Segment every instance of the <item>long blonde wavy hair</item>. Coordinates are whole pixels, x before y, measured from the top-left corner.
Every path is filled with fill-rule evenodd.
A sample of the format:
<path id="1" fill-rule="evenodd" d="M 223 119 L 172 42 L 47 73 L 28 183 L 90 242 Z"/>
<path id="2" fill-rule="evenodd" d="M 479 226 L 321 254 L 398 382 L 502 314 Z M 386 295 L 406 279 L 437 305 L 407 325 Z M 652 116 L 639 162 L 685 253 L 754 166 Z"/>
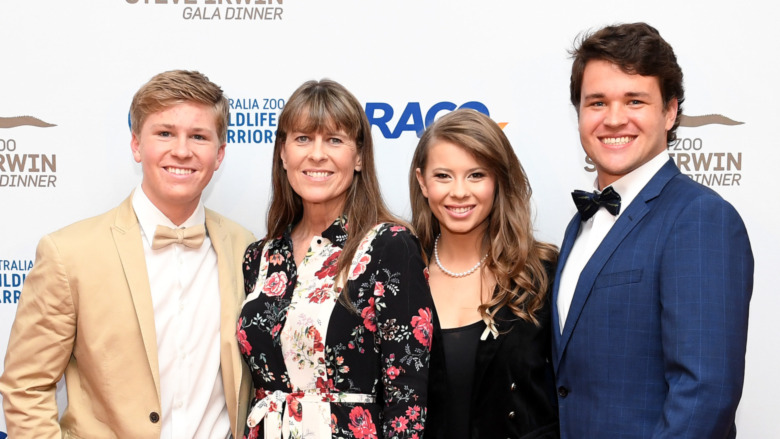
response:
<path id="1" fill-rule="evenodd" d="M 420 139 L 414 154 L 409 175 L 409 185 L 413 219 L 412 224 L 427 255 L 432 255 L 435 239 L 440 232 L 440 225 L 423 194 L 416 177 L 416 169 L 425 170 L 429 151 L 432 145 L 440 141 L 451 142 L 468 152 L 494 176 L 496 186 L 492 210 L 487 218 L 488 222 L 483 244 L 488 248 L 486 261 L 482 269 L 490 271 L 495 277 L 498 287 L 488 300 L 480 305 L 479 311 L 483 318 L 492 322 L 499 309 L 506 306 L 517 316 L 538 325 L 536 313 L 543 305 L 550 281 L 545 265 L 553 265 L 557 262 L 558 252 L 555 246 L 547 243 L 536 241 L 534 237 L 530 201 L 532 191 L 525 173 L 508 139 L 499 126 L 486 115 L 470 109 L 459 109 L 444 116 L 429 126 Z"/>

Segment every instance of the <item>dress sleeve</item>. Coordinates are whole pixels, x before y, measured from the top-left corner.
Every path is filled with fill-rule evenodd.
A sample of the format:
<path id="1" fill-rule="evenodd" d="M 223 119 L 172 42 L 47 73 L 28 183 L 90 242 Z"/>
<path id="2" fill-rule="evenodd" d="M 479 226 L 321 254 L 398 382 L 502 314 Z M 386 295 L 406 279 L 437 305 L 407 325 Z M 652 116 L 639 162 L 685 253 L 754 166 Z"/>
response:
<path id="1" fill-rule="evenodd" d="M 376 256 L 380 258 L 376 267 L 373 297 L 380 352 L 383 405 L 383 437 L 389 439 L 422 438 L 426 415 L 427 399 L 427 385 L 433 325 L 433 303 L 427 279 L 427 271 L 421 255 L 421 250 L 417 239 L 403 226 L 389 226 L 377 237 Z"/>

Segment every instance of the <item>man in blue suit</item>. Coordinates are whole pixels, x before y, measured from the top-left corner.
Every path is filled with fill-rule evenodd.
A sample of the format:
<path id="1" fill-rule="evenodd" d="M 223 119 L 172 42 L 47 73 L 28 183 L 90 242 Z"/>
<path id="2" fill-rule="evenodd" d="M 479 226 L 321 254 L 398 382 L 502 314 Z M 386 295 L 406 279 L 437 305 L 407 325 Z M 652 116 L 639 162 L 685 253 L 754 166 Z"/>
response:
<path id="1" fill-rule="evenodd" d="M 734 208 L 716 193 L 681 174 L 667 153 L 667 145 L 675 139 L 684 96 L 682 73 L 672 49 L 650 25 L 639 23 L 607 27 L 581 38 L 572 53 L 571 100 L 577 111 L 582 146 L 597 168 L 595 193 L 576 191 L 573 195 L 579 211 L 566 229 L 554 287 L 554 338 L 553 347 L 562 439 L 605 438 L 735 438 L 735 412 L 742 393 L 749 306 L 753 283 L 753 256 L 744 223 Z"/>

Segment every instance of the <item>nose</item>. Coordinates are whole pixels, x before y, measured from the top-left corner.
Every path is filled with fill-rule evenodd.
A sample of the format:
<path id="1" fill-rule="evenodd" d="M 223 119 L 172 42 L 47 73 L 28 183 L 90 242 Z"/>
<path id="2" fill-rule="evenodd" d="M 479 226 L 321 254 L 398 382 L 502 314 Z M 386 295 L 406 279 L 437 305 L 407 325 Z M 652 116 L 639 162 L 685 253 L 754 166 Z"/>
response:
<path id="1" fill-rule="evenodd" d="M 177 157 L 184 158 L 190 157 L 192 154 L 192 150 L 189 145 L 190 139 L 186 136 L 179 136 L 173 143 L 172 147 L 171 154 Z"/>
<path id="2" fill-rule="evenodd" d="M 454 198 L 465 198 L 470 195 L 467 184 L 466 180 L 459 178 L 455 178 L 451 187 L 450 195 Z"/>
<path id="3" fill-rule="evenodd" d="M 612 127 L 624 125 L 627 121 L 627 114 L 625 109 L 623 105 L 619 104 L 610 105 L 604 119 L 604 124 Z"/>
<path id="4" fill-rule="evenodd" d="M 323 136 L 317 134 L 312 142 L 312 145 L 309 151 L 308 158 L 314 162 L 318 162 L 323 161 L 326 157 L 324 147 L 325 147 L 324 143 Z"/>

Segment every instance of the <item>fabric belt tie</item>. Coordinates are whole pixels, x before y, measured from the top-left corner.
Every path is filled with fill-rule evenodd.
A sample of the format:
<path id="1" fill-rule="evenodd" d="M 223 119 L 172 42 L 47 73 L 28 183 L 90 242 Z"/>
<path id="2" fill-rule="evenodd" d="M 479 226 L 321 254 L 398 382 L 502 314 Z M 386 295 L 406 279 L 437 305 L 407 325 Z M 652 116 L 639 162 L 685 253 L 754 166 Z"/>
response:
<path id="1" fill-rule="evenodd" d="M 264 420 L 264 439 L 277 438 L 289 439 L 291 431 L 295 429 L 300 431 L 302 427 L 303 409 L 301 402 L 321 402 L 328 403 L 333 402 L 356 403 L 375 403 L 376 399 L 374 395 L 366 394 L 336 392 L 332 393 L 315 391 L 309 392 L 300 392 L 288 393 L 279 390 L 267 393 L 265 397 L 256 402 L 248 415 L 247 422 L 248 427 L 253 428 Z"/>

